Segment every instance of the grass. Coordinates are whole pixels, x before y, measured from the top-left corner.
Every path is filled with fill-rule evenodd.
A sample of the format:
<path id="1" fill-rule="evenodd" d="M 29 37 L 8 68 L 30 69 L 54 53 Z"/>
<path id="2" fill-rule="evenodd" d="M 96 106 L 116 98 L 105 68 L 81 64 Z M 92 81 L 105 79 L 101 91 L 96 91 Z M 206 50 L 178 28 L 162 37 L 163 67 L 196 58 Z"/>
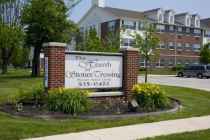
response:
<path id="1" fill-rule="evenodd" d="M 176 75 L 177 73 L 177 71 L 175 71 L 170 68 L 157 68 L 153 69 L 150 69 L 148 70 L 148 74 L 159 75 Z M 146 72 L 144 70 L 140 70 L 139 73 L 139 74 L 143 74 L 142 75 Z"/>
<path id="2" fill-rule="evenodd" d="M 147 140 L 210 140 L 210 128 L 209 130 L 201 131 L 187 133 L 177 134 L 167 136 L 163 136 L 152 138 L 144 139 Z"/>
<path id="3" fill-rule="evenodd" d="M 16 140 L 24 138 L 35 137 L 65 133 L 104 128 L 142 123 L 152 122 L 166 120 L 176 119 L 197 116 L 210 115 L 210 92 L 186 88 L 173 87 L 167 86 L 160 86 L 165 90 L 167 95 L 181 100 L 183 105 L 183 109 L 175 113 L 169 113 L 163 114 L 156 116 L 151 116 L 134 118 L 113 120 L 85 120 L 77 119 L 55 120 L 47 120 L 28 118 L 19 117 L 11 116 L 0 111 L 0 140 Z M 42 84 L 43 80 L 42 78 L 30 78 L 30 74 L 28 70 L 11 70 L 8 75 L 0 76 L 0 103 L 4 102 L 9 94 L 14 94 L 20 90 L 30 90 L 34 87 Z"/>

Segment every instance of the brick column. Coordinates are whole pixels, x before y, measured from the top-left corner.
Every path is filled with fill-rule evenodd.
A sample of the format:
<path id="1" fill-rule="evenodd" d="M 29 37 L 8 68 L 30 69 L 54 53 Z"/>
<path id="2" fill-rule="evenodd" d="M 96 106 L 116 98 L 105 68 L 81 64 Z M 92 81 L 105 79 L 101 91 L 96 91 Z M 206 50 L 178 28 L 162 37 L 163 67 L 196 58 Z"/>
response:
<path id="1" fill-rule="evenodd" d="M 58 88 L 60 87 L 64 87 L 65 83 L 65 50 L 66 44 L 62 43 L 52 42 L 48 43 L 43 44 L 44 48 L 45 58 L 45 88 L 50 89 Z"/>
<path id="2" fill-rule="evenodd" d="M 138 83 L 138 79 L 139 63 L 139 53 L 138 49 L 134 48 L 122 48 L 121 51 L 123 54 L 123 89 L 126 99 L 127 97 L 128 101 L 131 95 L 131 91 L 134 85 Z"/>

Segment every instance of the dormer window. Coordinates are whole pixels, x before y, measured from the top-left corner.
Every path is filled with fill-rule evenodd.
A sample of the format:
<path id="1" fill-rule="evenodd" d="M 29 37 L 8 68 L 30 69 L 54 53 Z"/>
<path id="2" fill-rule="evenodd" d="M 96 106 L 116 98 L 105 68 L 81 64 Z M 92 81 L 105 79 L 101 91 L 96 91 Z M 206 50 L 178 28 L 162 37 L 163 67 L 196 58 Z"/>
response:
<path id="1" fill-rule="evenodd" d="M 170 23 L 170 24 L 174 24 L 174 16 L 171 15 L 169 19 Z"/>
<path id="2" fill-rule="evenodd" d="M 187 17 L 187 19 L 186 26 L 190 26 L 190 17 Z"/>
<path id="3" fill-rule="evenodd" d="M 200 27 L 200 22 L 197 18 L 195 25 L 196 23 L 196 27 Z"/>
<path id="4" fill-rule="evenodd" d="M 162 23 L 163 21 L 163 15 L 161 14 L 160 13 L 158 19 L 159 23 Z"/>

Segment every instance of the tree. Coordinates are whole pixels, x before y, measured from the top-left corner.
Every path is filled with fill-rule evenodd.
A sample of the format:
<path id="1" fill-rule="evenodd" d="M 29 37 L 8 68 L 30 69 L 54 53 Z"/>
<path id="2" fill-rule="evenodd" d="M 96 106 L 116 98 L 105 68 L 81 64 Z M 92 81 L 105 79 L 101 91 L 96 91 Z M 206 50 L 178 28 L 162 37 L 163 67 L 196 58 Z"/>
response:
<path id="1" fill-rule="evenodd" d="M 25 26 L 26 36 L 26 42 L 29 46 L 34 48 L 32 64 L 32 76 L 36 77 L 40 75 L 40 52 L 42 48 L 43 43 L 48 42 L 68 42 L 70 41 L 72 36 L 76 29 L 76 26 L 72 21 L 68 20 L 68 14 L 67 16 L 68 9 L 63 1 L 64 0 L 31 0 L 24 8 L 22 16 L 22 22 Z"/>
<path id="2" fill-rule="evenodd" d="M 109 52 L 119 52 L 120 46 L 120 34 L 121 33 L 117 32 L 110 31 L 106 37 L 103 41 L 103 45 L 104 51 Z"/>
<path id="3" fill-rule="evenodd" d="M 153 56 L 156 49 L 154 49 L 158 46 L 159 42 L 159 38 L 155 35 L 155 30 L 153 25 L 148 23 L 146 24 L 145 25 L 145 31 L 143 32 L 143 36 L 139 35 L 141 34 L 135 33 L 134 39 L 135 41 L 135 47 L 139 49 L 140 54 L 143 58 L 144 60 L 145 58 L 145 83 L 147 83 L 148 79 L 148 63 L 152 56 Z"/>
<path id="4" fill-rule="evenodd" d="M 87 31 L 83 34 L 84 33 L 79 33 L 77 39 L 76 38 L 77 42 L 77 45 L 76 50 L 80 51 L 84 51 L 99 52 L 103 50 L 103 49 L 100 38 L 99 38 L 95 29 L 93 29 L 95 28 L 91 29 L 88 31 Z"/>
<path id="5" fill-rule="evenodd" d="M 23 1 L 24 0 L 2 0 L 4 1 L 0 1 L 0 49 L 1 55 L 0 53 L 1 58 L 2 74 L 8 73 L 7 72 L 7 66 L 9 65 L 11 57 L 15 48 L 20 46 L 23 42 L 23 35 L 22 28 L 20 24 L 20 17 Z"/>
<path id="6" fill-rule="evenodd" d="M 209 64 L 210 62 L 210 46 L 209 48 L 210 44 L 210 43 L 205 45 L 204 46 L 201 50 L 200 55 L 200 62 L 204 64 Z"/>
<path id="7" fill-rule="evenodd" d="M 26 67 L 29 61 L 29 55 L 30 51 L 28 47 L 26 47 L 20 46 L 22 47 L 16 47 L 13 54 L 11 58 L 11 62 L 14 67 L 16 68 L 20 67 L 18 68 L 22 68 Z"/>
<path id="8" fill-rule="evenodd" d="M 120 38 L 119 34 L 111 32 L 108 33 L 107 37 L 103 40 L 100 39 L 97 34 L 96 29 L 95 30 L 94 28 L 89 30 L 84 32 L 85 33 L 78 32 L 76 39 L 77 44 L 76 46 L 76 50 L 78 51 L 82 51 L 99 52 L 117 52 L 119 51 L 120 43 Z"/>
<path id="9" fill-rule="evenodd" d="M 6 74 L 7 72 L 7 66 L 9 65 L 11 57 L 14 52 L 12 51 L 14 51 L 16 47 L 20 47 L 22 45 L 23 41 L 23 33 L 21 29 L 22 28 L 16 27 L 17 26 L 11 27 L 9 26 L 4 24 L 0 24 L 0 42 L 1 56 L 0 54 L 2 61 L 2 74 Z"/>

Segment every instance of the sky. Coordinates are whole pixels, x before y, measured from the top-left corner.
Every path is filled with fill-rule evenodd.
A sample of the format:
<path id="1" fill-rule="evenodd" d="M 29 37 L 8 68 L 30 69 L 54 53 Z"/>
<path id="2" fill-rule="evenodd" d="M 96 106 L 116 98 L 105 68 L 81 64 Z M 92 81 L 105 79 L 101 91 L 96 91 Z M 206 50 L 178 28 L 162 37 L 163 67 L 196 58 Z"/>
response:
<path id="1" fill-rule="evenodd" d="M 202 18 L 206 18 L 210 17 L 210 0 L 106 0 L 106 6 L 115 8 L 128 9 L 132 10 L 143 11 L 158 8 L 169 9 L 173 9 L 178 13 L 184 12 L 188 12 L 192 14 L 198 13 L 201 17 Z M 91 6 L 91 0 L 82 0 L 82 2 L 75 7 L 71 13 L 71 19 L 76 22 L 80 20 L 82 16 L 86 13 Z"/>

